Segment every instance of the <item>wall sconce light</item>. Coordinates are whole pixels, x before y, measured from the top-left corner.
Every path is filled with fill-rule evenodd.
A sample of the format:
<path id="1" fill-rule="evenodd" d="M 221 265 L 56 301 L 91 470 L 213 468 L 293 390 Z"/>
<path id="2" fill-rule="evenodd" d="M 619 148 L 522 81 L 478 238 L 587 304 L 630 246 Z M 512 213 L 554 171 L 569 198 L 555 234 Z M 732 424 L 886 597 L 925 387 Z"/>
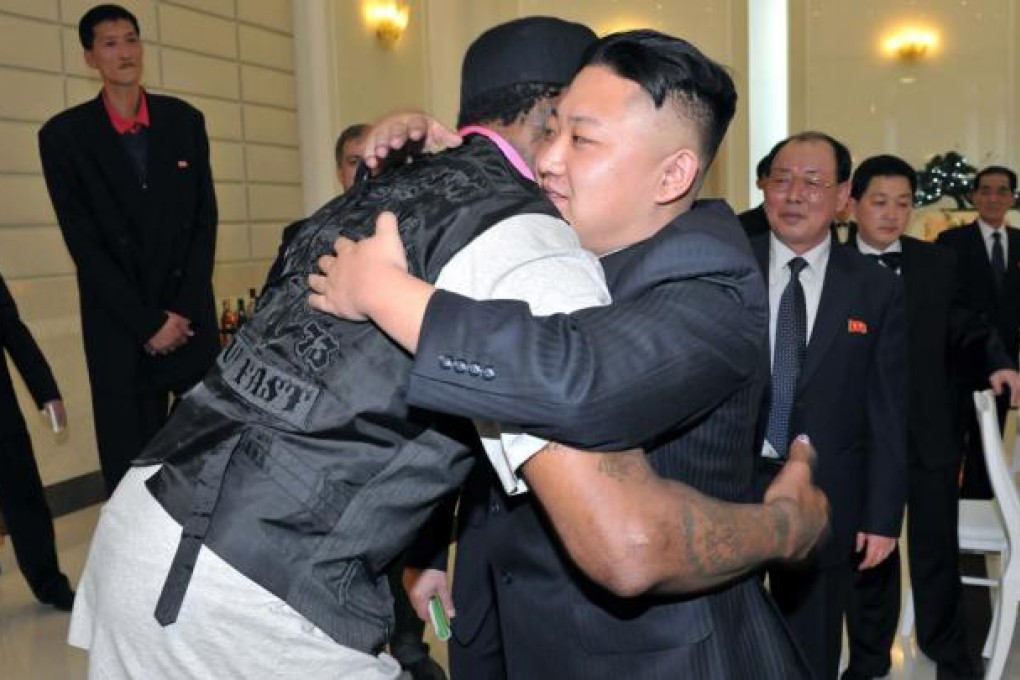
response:
<path id="1" fill-rule="evenodd" d="M 410 9 L 402 0 L 369 0 L 364 7 L 364 14 L 367 25 L 375 32 L 377 38 L 384 47 L 392 47 L 401 37 L 408 24 Z"/>
<path id="2" fill-rule="evenodd" d="M 938 45 L 938 36 L 932 31 L 921 29 L 905 29 L 893 35 L 886 40 L 884 45 L 886 53 L 903 62 L 917 62 L 922 60 Z"/>

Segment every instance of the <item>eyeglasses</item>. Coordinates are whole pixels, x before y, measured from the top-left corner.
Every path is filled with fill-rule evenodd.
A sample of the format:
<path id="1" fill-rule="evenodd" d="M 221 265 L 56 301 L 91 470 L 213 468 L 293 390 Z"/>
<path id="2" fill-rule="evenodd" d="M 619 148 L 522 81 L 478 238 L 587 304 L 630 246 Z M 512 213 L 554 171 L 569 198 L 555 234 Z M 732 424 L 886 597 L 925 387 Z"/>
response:
<path id="1" fill-rule="evenodd" d="M 818 176 L 812 175 L 805 175 L 801 176 L 789 174 L 783 174 L 774 176 L 769 176 L 766 180 L 766 185 L 776 192 L 786 194 L 793 190 L 798 182 L 802 184 L 804 195 L 810 200 L 817 200 L 822 196 L 824 191 L 836 186 L 836 182 L 827 181 Z"/>

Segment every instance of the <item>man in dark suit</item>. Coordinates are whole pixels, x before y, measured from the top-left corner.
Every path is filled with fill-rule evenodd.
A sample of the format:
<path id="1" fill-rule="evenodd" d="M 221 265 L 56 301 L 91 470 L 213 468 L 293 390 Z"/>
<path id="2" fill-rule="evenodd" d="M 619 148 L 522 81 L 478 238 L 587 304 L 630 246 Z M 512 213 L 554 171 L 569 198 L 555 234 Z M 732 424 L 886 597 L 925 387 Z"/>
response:
<path id="1" fill-rule="evenodd" d="M 407 396 L 417 405 L 520 426 L 535 435 L 608 451 L 645 444 L 649 452 L 598 454 L 551 444 L 524 461 L 508 454 L 542 504 L 492 488 L 464 509 L 479 530 L 462 533 L 457 555 L 476 555 L 476 589 L 458 601 L 458 616 L 470 627 L 495 626 L 494 649 L 477 651 L 473 678 L 625 677 L 644 678 L 806 677 L 807 671 L 755 578 L 739 578 L 752 567 L 748 542 L 784 533 L 730 514 L 763 507 L 718 502 L 750 500 L 753 467 L 751 427 L 764 382 L 766 299 L 745 239 L 731 211 L 721 203 L 695 203 L 696 193 L 735 108 L 731 78 L 689 44 L 649 31 L 605 37 L 592 52 L 549 121 L 536 169 L 547 195 L 574 226 L 585 247 L 602 256 L 614 305 L 535 319 L 524 302 L 474 302 L 408 277 L 393 225 L 380 221 L 375 238 L 340 243 L 340 260 L 322 259 L 327 278 L 313 277 L 313 306 L 354 318 L 369 317 L 418 356 Z M 707 589 L 711 593 L 683 598 L 656 595 Z M 573 559 L 602 586 L 578 572 Z"/>
<path id="2" fill-rule="evenodd" d="M 6 361 L 0 355 L 0 510 L 11 538 L 18 565 L 36 598 L 63 611 L 71 611 L 74 596 L 67 578 L 59 568 L 52 519 L 24 420 L 17 401 Z M 5 350 L 16 366 L 38 407 L 47 410 L 55 430 L 66 426 L 66 415 L 61 397 L 49 366 L 35 341 L 20 317 L 15 303 L 2 276 L 0 276 L 0 351 Z"/>
<path id="3" fill-rule="evenodd" d="M 762 488 L 774 477 L 791 433 L 806 432 L 818 451 L 817 480 L 832 506 L 832 535 L 807 564 L 797 569 L 769 568 L 769 587 L 818 679 L 827 680 L 838 675 L 843 615 L 853 552 L 861 553 L 859 567 L 866 570 L 886 560 L 896 544 L 905 502 L 905 350 L 902 290 L 896 276 L 850 249 L 835 244 L 829 226 L 848 198 L 851 161 L 847 147 L 822 132 L 805 132 L 785 140 L 775 154 L 765 188 L 765 206 L 772 232 L 751 241 L 769 288 L 772 358 L 772 378 L 761 420 L 765 440 L 758 443 L 758 480 Z"/>
<path id="4" fill-rule="evenodd" d="M 978 219 L 967 226 L 942 232 L 936 242 L 954 251 L 957 259 L 959 279 L 970 305 L 995 327 L 1014 366 L 1020 349 L 1020 231 L 1007 224 L 1007 213 L 1016 203 L 1017 175 L 1013 170 L 1000 166 L 988 166 L 975 176 L 971 198 L 978 212 Z M 981 366 L 976 367 L 966 362 L 957 362 L 957 370 L 964 378 L 958 395 L 959 405 L 958 409 L 965 450 L 964 473 L 961 495 L 967 498 L 992 498 L 992 491 L 983 460 L 979 429 L 969 396 L 972 389 L 983 389 L 984 373 Z M 1008 395 L 1001 395 L 996 399 L 1001 429 L 1008 409 Z"/>
<path id="5" fill-rule="evenodd" d="M 950 356 L 973 356 L 975 365 L 984 365 L 989 382 L 998 394 L 1005 388 L 1016 398 L 1020 380 L 994 329 L 967 306 L 960 294 L 953 253 L 903 234 L 910 221 L 916 184 L 916 171 L 902 158 L 884 155 L 865 159 L 855 171 L 851 185 L 851 208 L 859 228 L 851 245 L 898 274 L 903 282 L 907 333 L 907 353 L 904 359 L 908 376 L 907 429 L 909 566 L 916 613 L 918 647 L 939 665 L 940 673 L 961 677 L 981 677 L 979 665 L 968 657 L 958 558 L 958 475 L 961 455 L 953 419 L 953 391 L 949 366 Z M 890 653 L 900 613 L 900 561 L 898 548 L 889 558 L 872 569 L 855 573 L 846 616 L 851 659 L 844 680 L 887 676 L 891 665 Z"/>
<path id="6" fill-rule="evenodd" d="M 83 335 L 93 401 L 93 413 L 100 464 L 108 492 L 112 492 L 133 459 L 165 421 L 171 394 L 182 394 L 206 372 L 219 348 L 211 279 L 215 244 L 216 210 L 209 159 L 209 147 L 202 114 L 181 100 L 149 93 L 141 88 L 142 49 L 137 21 L 125 8 L 103 4 L 85 13 L 78 26 L 86 63 L 100 73 L 104 87 L 95 99 L 62 112 L 45 124 L 38 137 L 46 182 L 65 242 L 77 268 Z"/>
<path id="7" fill-rule="evenodd" d="M 763 203 L 754 208 L 744 211 L 738 215 L 741 225 L 749 238 L 769 232 L 769 226 Z M 756 167 L 756 185 L 758 189 L 764 189 L 764 185 L 767 179 L 772 157 L 776 151 L 775 146 L 770 152 L 760 159 Z"/>

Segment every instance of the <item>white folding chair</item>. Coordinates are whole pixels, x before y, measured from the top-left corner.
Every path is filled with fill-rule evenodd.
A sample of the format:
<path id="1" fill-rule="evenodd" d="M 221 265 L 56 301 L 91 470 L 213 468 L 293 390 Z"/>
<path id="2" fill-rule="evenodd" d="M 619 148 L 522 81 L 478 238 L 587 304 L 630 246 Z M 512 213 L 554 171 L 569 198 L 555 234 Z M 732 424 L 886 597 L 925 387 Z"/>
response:
<path id="1" fill-rule="evenodd" d="M 958 532 L 961 552 L 981 553 L 998 557 L 998 577 L 982 577 L 962 576 L 962 582 L 968 585 L 980 585 L 997 590 L 993 608 L 993 620 L 982 652 L 983 656 L 990 659 L 986 679 L 995 680 L 1001 677 L 1011 643 L 1020 597 L 1020 560 L 1011 560 L 1011 547 L 1020 544 L 1020 499 L 1014 481 L 1013 471 L 1020 451 L 1015 451 L 1013 461 L 1007 465 L 1003 442 L 999 431 L 994 397 L 990 391 L 973 393 L 981 433 L 983 453 L 995 496 L 995 500 L 975 500 L 967 499 L 960 501 Z M 901 625 L 901 634 L 905 637 L 911 634 L 914 623 L 914 613 L 912 590 L 908 590 Z"/>
<path id="2" fill-rule="evenodd" d="M 984 553 L 988 555 L 998 554 L 1000 566 L 997 576 L 987 578 L 963 577 L 963 583 L 997 588 L 993 611 L 993 619 L 983 654 L 990 659 L 986 675 L 988 680 L 997 680 L 1002 676 L 1011 643 L 1020 601 L 1020 560 L 1013 559 L 1013 554 L 1020 545 L 1020 498 L 1005 456 L 1003 443 L 998 424 L 994 395 L 988 390 L 973 394 L 980 428 L 984 456 L 995 499 L 990 501 L 976 500 L 963 500 L 960 504 L 959 539 L 961 551 Z"/>

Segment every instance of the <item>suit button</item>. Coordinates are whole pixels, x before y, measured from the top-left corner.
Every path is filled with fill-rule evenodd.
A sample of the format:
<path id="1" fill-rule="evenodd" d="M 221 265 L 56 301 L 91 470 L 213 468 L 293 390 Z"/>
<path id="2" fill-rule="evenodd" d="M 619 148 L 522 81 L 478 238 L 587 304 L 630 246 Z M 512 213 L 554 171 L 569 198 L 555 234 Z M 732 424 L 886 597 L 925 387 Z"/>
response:
<path id="1" fill-rule="evenodd" d="M 503 569 L 500 573 L 500 578 L 503 584 L 508 585 L 512 584 L 513 580 L 513 574 L 507 570 Z"/>
<path id="2" fill-rule="evenodd" d="M 183 273 L 181 269 L 176 269 L 172 271 L 172 276 L 176 278 L 180 278 L 181 277 Z"/>
<path id="3" fill-rule="evenodd" d="M 446 370 L 451 369 L 453 365 L 453 361 L 449 356 L 445 355 L 439 355 L 438 359 L 440 368 Z"/>
<path id="4" fill-rule="evenodd" d="M 490 504 L 489 508 L 490 514 L 497 514 L 500 512 L 501 508 L 500 504 L 498 500 L 493 500 Z"/>
<path id="5" fill-rule="evenodd" d="M 496 377 L 496 373 L 495 369 L 491 366 L 486 366 L 481 370 L 481 375 L 484 380 L 491 380 Z"/>
<path id="6" fill-rule="evenodd" d="M 468 365 L 466 361 L 462 359 L 457 359 L 454 363 L 454 370 L 459 373 L 463 373 L 467 371 Z"/>
<path id="7" fill-rule="evenodd" d="M 471 363 L 468 368 L 468 372 L 470 376 L 476 377 L 480 376 L 482 372 L 482 368 L 480 364 L 476 363 Z"/>

